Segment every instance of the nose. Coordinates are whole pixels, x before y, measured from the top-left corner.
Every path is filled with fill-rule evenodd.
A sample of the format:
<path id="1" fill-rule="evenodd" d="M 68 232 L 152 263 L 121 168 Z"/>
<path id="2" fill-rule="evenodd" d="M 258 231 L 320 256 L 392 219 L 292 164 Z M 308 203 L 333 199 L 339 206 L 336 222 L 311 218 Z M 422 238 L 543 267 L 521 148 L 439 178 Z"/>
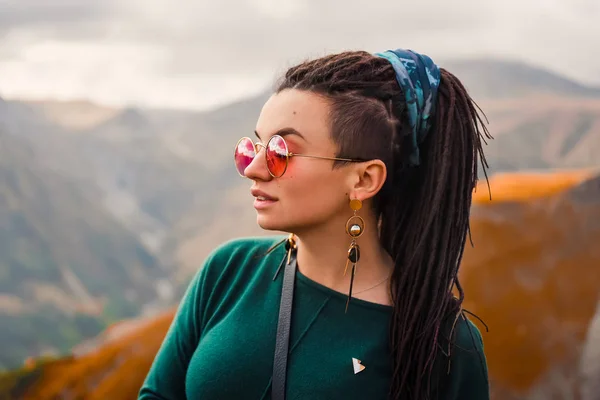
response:
<path id="1" fill-rule="evenodd" d="M 248 178 L 252 180 L 258 180 L 267 181 L 272 179 L 272 177 L 268 171 L 266 160 L 265 151 L 264 147 L 258 146 L 259 150 L 254 158 L 244 171 L 244 175 Z"/>

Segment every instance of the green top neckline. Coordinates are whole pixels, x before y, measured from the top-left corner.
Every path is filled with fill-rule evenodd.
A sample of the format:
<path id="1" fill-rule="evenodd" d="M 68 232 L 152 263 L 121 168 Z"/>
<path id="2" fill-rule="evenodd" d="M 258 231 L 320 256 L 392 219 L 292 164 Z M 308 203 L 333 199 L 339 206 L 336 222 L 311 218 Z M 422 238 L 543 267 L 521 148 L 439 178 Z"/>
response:
<path id="1" fill-rule="evenodd" d="M 347 295 L 330 288 L 311 279 L 306 276 L 297 268 L 296 271 L 296 276 L 299 280 L 301 282 L 328 295 L 331 298 L 336 298 L 346 302 L 347 298 Z M 393 310 L 393 306 L 385 305 L 353 297 L 350 301 L 350 306 L 358 306 L 373 309 L 387 313 L 391 313 Z"/>

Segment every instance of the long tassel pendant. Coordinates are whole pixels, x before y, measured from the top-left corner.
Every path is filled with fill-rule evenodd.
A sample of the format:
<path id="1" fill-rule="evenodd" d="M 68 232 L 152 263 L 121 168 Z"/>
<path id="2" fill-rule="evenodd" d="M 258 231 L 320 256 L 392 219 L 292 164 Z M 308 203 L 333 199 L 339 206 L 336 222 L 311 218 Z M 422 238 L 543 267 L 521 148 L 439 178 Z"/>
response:
<path id="1" fill-rule="evenodd" d="M 347 261 L 344 271 L 344 275 L 345 277 L 348 269 L 349 263 L 350 265 L 350 261 L 348 258 Z"/>
<path id="2" fill-rule="evenodd" d="M 352 294 L 354 277 L 355 277 L 356 267 L 356 263 L 353 263 L 352 267 L 351 278 L 350 283 L 349 292 L 346 304 L 345 313 L 347 313 L 348 308 Z"/>
<path id="3" fill-rule="evenodd" d="M 354 241 L 348 251 L 348 258 L 346 268 L 348 267 L 349 263 L 352 263 L 352 268 L 350 282 L 350 286 L 347 300 L 346 305 L 346 312 L 347 312 L 350 300 L 352 295 L 353 283 L 355 276 L 356 272 L 357 264 L 360 258 L 360 247 Z"/>

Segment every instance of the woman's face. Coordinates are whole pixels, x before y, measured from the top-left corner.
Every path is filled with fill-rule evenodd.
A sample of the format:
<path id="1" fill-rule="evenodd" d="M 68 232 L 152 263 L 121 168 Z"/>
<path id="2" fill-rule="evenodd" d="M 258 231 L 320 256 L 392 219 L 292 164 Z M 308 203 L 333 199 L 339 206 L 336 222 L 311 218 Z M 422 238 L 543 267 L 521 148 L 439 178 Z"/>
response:
<path id="1" fill-rule="evenodd" d="M 257 212 L 257 222 L 264 229 L 298 233 L 326 224 L 337 216 L 351 212 L 348 205 L 350 199 L 348 190 L 351 186 L 351 166 L 332 169 L 334 161 L 298 156 L 290 157 L 287 169 L 283 176 L 274 178 L 268 173 L 264 148 L 258 147 L 260 151 L 245 171 L 245 176 L 254 181 L 251 190 L 255 198 L 254 206 Z M 276 134 L 283 136 L 291 153 L 330 157 L 336 157 L 337 147 L 330 138 L 329 115 L 330 107 L 326 99 L 311 92 L 290 89 L 273 95 L 264 105 L 256 125 L 257 140 L 266 145 L 270 138 Z M 262 200 L 263 196 L 273 200 Z"/>

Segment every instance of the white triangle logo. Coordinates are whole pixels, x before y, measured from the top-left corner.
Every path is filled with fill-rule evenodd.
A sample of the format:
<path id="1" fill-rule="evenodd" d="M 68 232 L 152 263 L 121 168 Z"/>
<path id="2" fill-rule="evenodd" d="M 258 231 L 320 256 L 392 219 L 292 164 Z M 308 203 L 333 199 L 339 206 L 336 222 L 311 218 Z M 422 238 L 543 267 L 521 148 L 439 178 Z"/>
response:
<path id="1" fill-rule="evenodd" d="M 352 358 L 353 367 L 354 371 L 354 374 L 357 374 L 362 371 L 366 368 L 365 366 L 361 364 L 361 360 L 354 358 Z"/>

